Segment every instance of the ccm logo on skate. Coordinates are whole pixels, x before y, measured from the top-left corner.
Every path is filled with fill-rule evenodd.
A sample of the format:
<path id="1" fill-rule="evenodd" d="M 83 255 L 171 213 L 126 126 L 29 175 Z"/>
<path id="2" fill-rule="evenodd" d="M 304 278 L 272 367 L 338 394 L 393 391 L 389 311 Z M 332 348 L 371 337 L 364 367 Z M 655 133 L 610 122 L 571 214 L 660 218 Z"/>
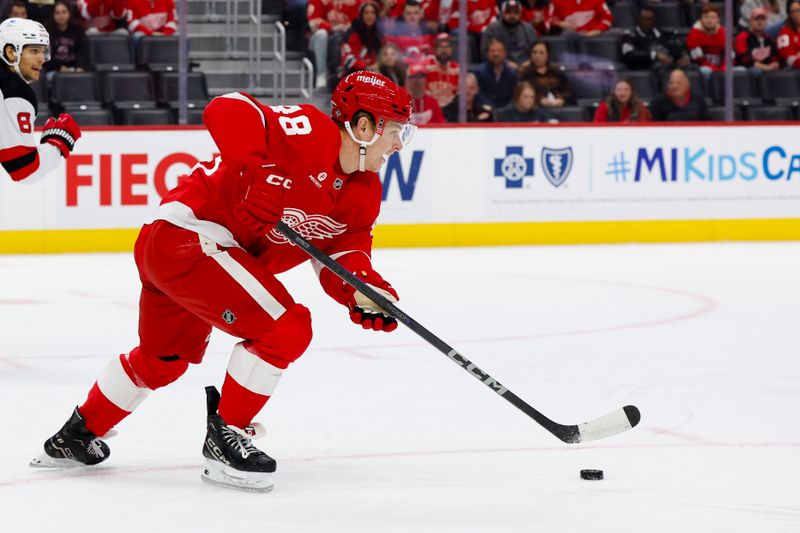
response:
<path id="1" fill-rule="evenodd" d="M 280 186 L 286 189 L 291 189 L 292 179 L 281 176 L 272 174 L 266 178 L 266 182 L 271 185 Z"/>
<path id="2" fill-rule="evenodd" d="M 454 361 L 467 370 L 473 375 L 491 388 L 501 396 L 507 392 L 507 389 L 475 365 L 466 359 L 453 349 L 447 355 Z"/>
<path id="3" fill-rule="evenodd" d="M 230 461 L 227 459 L 222 451 L 214 442 L 212 438 L 207 438 L 206 444 L 209 450 L 216 459 L 227 465 L 230 465 Z"/>

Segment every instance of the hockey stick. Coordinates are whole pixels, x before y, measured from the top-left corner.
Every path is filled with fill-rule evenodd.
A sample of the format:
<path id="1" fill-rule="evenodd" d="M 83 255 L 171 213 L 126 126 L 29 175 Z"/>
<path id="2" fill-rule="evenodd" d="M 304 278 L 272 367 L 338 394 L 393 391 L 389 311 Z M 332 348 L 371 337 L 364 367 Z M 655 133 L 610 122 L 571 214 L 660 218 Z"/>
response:
<path id="1" fill-rule="evenodd" d="M 553 421 L 525 402 L 438 337 L 414 320 L 394 304 L 344 268 L 343 266 L 306 240 L 283 222 L 279 222 L 275 228 L 292 242 L 301 248 L 310 256 L 321 263 L 345 282 L 355 288 L 444 354 L 496 393 L 533 419 L 540 425 L 565 443 L 575 443 L 591 441 L 612 436 L 630 429 L 639 423 L 641 416 L 637 407 L 629 405 L 598 418 L 578 425 L 563 425 Z"/>

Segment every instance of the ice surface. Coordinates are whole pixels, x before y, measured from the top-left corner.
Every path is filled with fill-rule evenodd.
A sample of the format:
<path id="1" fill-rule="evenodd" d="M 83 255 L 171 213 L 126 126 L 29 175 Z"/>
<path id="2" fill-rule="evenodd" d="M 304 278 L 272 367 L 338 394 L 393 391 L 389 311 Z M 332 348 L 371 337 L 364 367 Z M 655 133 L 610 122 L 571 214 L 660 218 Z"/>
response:
<path id="1" fill-rule="evenodd" d="M 130 254 L 0 256 L 0 405 L 4 411 L 0 482 L 0 532 L 313 532 L 775 532 L 800 532 L 800 321 L 800 243 L 742 244 L 716 244 L 397 250 L 376 250 L 375 263 L 401 294 L 400 307 L 535 407 L 560 423 L 577 424 L 631 403 L 642 410 L 642 424 L 626 434 L 582 445 L 564 445 L 405 328 L 390 334 L 365 332 L 349 323 L 346 312 L 322 293 L 308 265 L 282 277 L 296 298 L 313 309 L 315 337 L 310 350 L 290 369 L 260 417 L 269 434 L 257 444 L 279 460 L 273 493 L 241 493 L 207 486 L 199 481 L 204 430 L 204 385 L 221 383 L 234 340 L 216 331 L 203 365 L 193 366 L 179 382 L 150 396 L 109 442 L 113 455 L 103 466 L 78 472 L 33 471 L 26 464 L 82 400 L 106 360 L 136 345 L 138 281 Z M 578 478 L 581 468 L 603 468 L 606 480 L 588 482 Z"/>

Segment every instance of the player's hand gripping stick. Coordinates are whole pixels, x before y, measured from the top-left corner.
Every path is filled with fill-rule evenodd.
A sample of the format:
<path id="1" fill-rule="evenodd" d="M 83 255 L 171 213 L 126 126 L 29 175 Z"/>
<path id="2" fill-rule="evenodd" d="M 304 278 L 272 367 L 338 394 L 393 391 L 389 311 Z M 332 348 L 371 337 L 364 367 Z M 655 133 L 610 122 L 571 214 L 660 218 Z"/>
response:
<path id="1" fill-rule="evenodd" d="M 242 171 L 242 177 L 248 184 L 248 188 L 243 199 L 234 210 L 236 216 L 257 234 L 267 234 L 281 218 L 287 193 L 291 189 L 292 181 L 287 175 L 281 163 L 273 160 L 264 160 L 248 164 Z"/>

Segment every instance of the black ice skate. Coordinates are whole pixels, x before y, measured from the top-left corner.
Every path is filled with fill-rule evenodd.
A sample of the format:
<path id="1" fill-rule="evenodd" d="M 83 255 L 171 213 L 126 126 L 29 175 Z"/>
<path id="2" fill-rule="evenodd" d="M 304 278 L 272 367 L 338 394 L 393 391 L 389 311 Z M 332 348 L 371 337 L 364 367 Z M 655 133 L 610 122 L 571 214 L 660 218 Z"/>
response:
<path id="1" fill-rule="evenodd" d="M 36 468 L 56 468 L 89 466 L 98 464 L 109 458 L 110 450 L 106 443 L 101 440 L 93 433 L 86 428 L 84 419 L 76 407 L 71 417 L 58 432 L 44 443 L 44 453 L 30 462 L 30 466 Z"/>
<path id="2" fill-rule="evenodd" d="M 254 424 L 243 429 L 227 425 L 217 413 L 220 396 L 216 388 L 211 386 L 205 388 L 207 397 L 207 433 L 203 448 L 203 455 L 207 458 L 201 477 L 204 482 L 215 485 L 256 492 L 269 492 L 274 486 L 270 475 L 276 471 L 276 461 L 250 443 L 251 439 L 263 436 L 264 430 L 260 424 Z"/>

